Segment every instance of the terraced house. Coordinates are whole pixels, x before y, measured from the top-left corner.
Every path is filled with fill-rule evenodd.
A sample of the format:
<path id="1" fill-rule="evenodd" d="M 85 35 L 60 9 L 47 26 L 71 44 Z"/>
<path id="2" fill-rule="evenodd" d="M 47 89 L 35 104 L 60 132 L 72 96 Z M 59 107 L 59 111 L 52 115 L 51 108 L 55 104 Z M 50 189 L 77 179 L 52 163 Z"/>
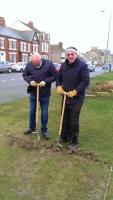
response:
<path id="1" fill-rule="evenodd" d="M 33 53 L 39 52 L 43 58 L 49 59 L 50 57 L 50 34 L 48 33 L 42 32 L 33 26 L 33 22 L 29 21 L 29 23 L 28 24 L 20 21 L 19 20 L 15 23 L 19 23 L 23 28 L 24 29 L 20 30 L 10 27 L 7 27 L 5 21 L 6 20 L 2 17 L 0 17 L 0 60 L 5 61 L 7 61 L 6 60 L 14 63 L 19 62 L 28 62 L 30 58 L 30 55 Z"/>

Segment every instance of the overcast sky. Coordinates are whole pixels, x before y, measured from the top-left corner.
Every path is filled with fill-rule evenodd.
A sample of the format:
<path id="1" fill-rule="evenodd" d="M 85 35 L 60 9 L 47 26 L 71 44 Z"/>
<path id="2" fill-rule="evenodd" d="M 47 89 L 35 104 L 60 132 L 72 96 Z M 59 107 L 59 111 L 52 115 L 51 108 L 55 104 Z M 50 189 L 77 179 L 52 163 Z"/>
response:
<path id="1" fill-rule="evenodd" d="M 111 24 L 109 42 L 109 49 L 113 54 L 113 17 L 112 13 L 113 9 L 113 0 L 55 0 L 10 0 L 12 1 L 6 0 L 2 0 L 1 3 L 1 8 L 0 15 L 5 18 L 7 27 L 13 24 L 18 20 L 20 20 L 26 23 L 33 21 L 35 27 L 39 29 L 40 31 L 44 31 L 50 33 L 51 44 L 57 44 L 62 41 L 65 49 L 69 46 L 75 46 L 79 51 L 84 52 L 89 51 L 93 45 L 102 49 L 106 49 L 107 41 L 108 27 L 110 16 L 111 11 Z M 104 10 L 106 12 L 100 12 Z"/>

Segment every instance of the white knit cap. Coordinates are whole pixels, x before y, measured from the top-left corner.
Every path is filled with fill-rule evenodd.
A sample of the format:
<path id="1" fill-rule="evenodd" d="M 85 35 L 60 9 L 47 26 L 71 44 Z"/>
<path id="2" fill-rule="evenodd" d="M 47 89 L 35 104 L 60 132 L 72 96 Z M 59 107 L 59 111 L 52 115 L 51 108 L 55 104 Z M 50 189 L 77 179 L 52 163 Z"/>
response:
<path id="1" fill-rule="evenodd" d="M 76 48 L 74 47 L 68 47 L 66 50 L 65 55 L 66 53 L 67 55 L 68 51 L 76 52 L 74 53 L 78 54 L 78 52 Z"/>

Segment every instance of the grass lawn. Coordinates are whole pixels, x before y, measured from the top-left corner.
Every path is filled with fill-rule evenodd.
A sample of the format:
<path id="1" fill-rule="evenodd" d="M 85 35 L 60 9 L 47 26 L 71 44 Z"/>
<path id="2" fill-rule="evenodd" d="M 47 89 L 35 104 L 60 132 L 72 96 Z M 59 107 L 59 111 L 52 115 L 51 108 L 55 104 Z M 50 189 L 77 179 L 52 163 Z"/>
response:
<path id="1" fill-rule="evenodd" d="M 10 145 L 8 134 L 12 135 L 32 141 L 36 140 L 36 136 L 24 136 L 23 132 L 28 126 L 28 121 L 29 103 L 28 98 L 23 99 L 10 103 L 0 105 L 0 200 L 103 200 L 104 195 L 109 174 L 111 166 L 113 166 L 113 96 L 108 96 L 86 97 L 80 116 L 80 147 L 81 152 L 92 152 L 91 156 L 86 156 L 86 154 L 76 154 L 68 155 L 67 151 L 55 152 L 45 146 L 49 144 L 53 144 L 55 140 L 58 136 L 60 119 L 60 113 L 61 97 L 57 95 L 53 91 L 51 98 L 49 110 L 49 131 L 51 135 L 51 141 L 46 141 L 41 138 L 40 144 L 41 148 L 32 150 L 28 150 L 20 147 L 17 143 Z M 108 80 L 112 80 L 113 73 L 111 72 L 91 79 L 89 90 L 91 90 L 96 82 Z M 107 188 L 106 200 L 113 200 L 113 172 L 112 170 L 108 190 Z M 97 156 L 102 162 L 95 161 L 92 157 L 93 154 Z M 106 164 L 103 162 L 106 161 Z"/>

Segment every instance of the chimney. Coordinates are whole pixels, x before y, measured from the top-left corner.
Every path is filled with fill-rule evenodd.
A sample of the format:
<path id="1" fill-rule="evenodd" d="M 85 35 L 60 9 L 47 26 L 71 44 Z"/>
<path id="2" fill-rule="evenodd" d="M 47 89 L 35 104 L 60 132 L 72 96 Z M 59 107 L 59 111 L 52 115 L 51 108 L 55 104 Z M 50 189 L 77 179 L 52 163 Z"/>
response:
<path id="1" fill-rule="evenodd" d="M 30 21 L 28 23 L 29 28 L 33 29 L 33 23 L 34 22 Z"/>
<path id="2" fill-rule="evenodd" d="M 0 26 L 6 26 L 4 17 L 0 17 Z"/>
<path id="3" fill-rule="evenodd" d="M 62 49 L 63 47 L 63 43 L 61 42 L 59 42 L 59 48 Z"/>

